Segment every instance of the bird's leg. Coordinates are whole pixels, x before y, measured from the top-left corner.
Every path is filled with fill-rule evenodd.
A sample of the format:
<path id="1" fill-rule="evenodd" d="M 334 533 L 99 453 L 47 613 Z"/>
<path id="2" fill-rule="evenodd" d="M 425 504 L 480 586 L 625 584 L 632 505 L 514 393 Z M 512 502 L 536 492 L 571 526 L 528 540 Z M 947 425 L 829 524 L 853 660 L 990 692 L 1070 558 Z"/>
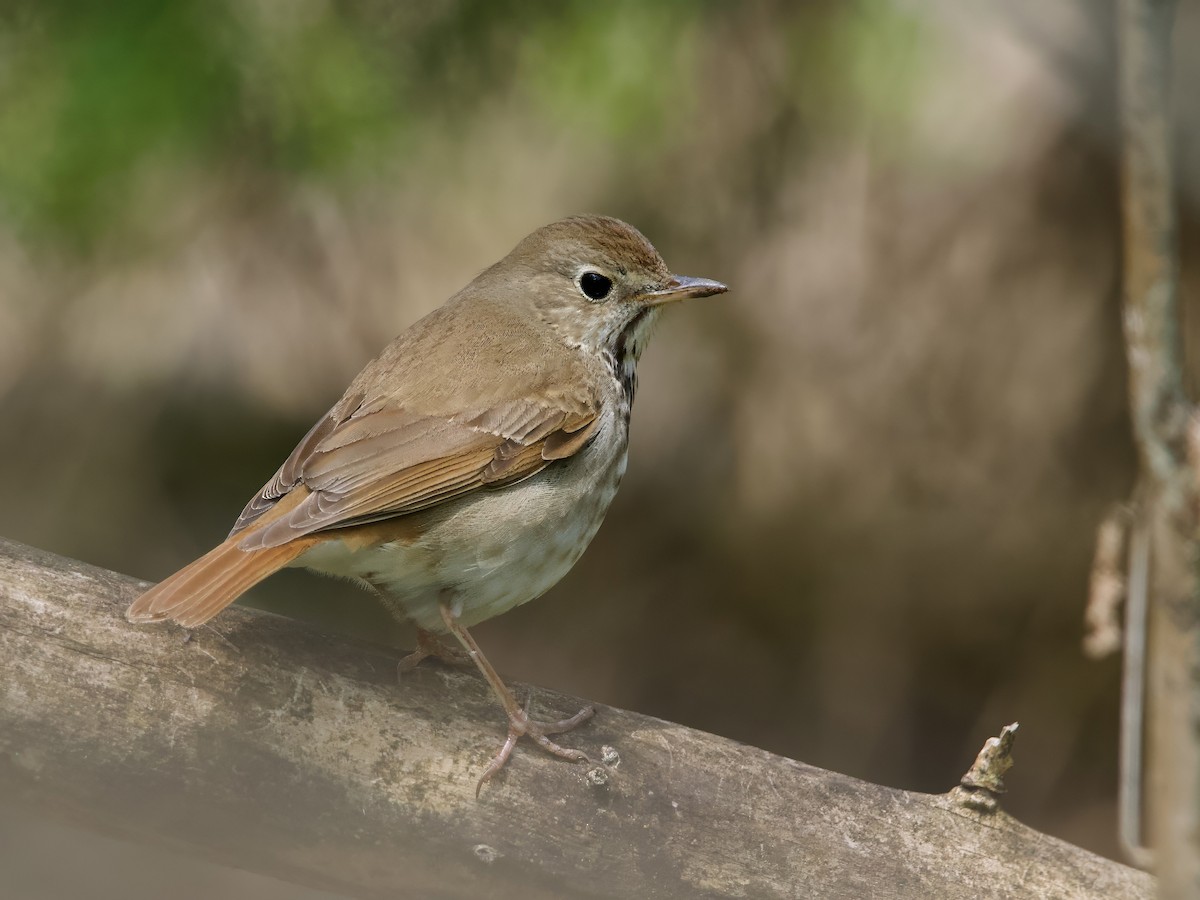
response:
<path id="1" fill-rule="evenodd" d="M 461 666 L 472 666 L 473 661 L 469 653 L 447 643 L 434 633 L 417 626 L 417 648 L 397 663 L 397 675 L 401 676 L 413 669 L 426 658 L 435 658 L 448 665 Z"/>
<path id="2" fill-rule="evenodd" d="M 475 640 L 459 621 L 449 604 L 441 601 L 440 606 L 442 617 L 448 629 L 457 639 L 488 682 L 501 704 L 509 720 L 509 732 L 504 744 L 486 768 L 477 785 L 477 796 L 482 786 L 501 770 L 511 755 L 520 736 L 528 736 L 549 753 L 568 760 L 589 762 L 587 755 L 581 751 L 563 747 L 551 740 L 548 736 L 567 732 L 591 718 L 595 712 L 594 707 L 586 706 L 572 717 L 554 722 L 537 722 L 529 717 L 527 709 L 522 707 L 483 654 Z"/>
<path id="3" fill-rule="evenodd" d="M 449 665 L 458 666 L 469 666 L 473 664 L 471 656 L 457 647 L 447 643 L 434 633 L 416 626 L 417 646 L 414 651 L 400 659 L 397 665 L 397 679 L 411 671 L 426 658 L 434 658 Z M 412 622 L 403 605 L 387 591 L 371 582 L 364 582 L 397 620 L 407 623 Z"/>

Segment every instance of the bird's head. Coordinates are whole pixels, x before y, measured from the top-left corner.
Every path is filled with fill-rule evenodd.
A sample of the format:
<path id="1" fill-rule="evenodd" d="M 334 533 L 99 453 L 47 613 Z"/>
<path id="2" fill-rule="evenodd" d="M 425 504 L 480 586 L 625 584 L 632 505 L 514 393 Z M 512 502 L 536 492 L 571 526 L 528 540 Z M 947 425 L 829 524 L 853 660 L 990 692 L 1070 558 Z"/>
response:
<path id="1" fill-rule="evenodd" d="M 628 359 L 635 364 L 658 314 L 666 304 L 726 292 L 727 286 L 715 281 L 672 274 L 652 244 L 635 228 L 615 218 L 591 215 L 567 218 L 538 229 L 525 238 L 498 265 L 507 277 L 518 276 L 529 292 L 524 300 L 570 344 L 594 353 L 607 353 L 620 363 Z"/>

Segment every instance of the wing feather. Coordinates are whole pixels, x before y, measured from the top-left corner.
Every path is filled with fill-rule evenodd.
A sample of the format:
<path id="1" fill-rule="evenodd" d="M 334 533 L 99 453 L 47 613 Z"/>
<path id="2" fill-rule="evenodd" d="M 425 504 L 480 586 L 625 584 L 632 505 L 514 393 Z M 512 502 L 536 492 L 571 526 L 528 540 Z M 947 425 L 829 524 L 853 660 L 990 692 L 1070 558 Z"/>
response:
<path id="1" fill-rule="evenodd" d="M 501 486 L 529 477 L 554 462 L 576 454 L 593 438 L 598 424 L 597 404 L 539 402 L 524 398 L 463 416 L 451 417 L 427 415 L 377 404 L 339 403 L 304 439 L 273 478 L 247 506 L 233 532 L 245 532 L 238 548 L 248 550 L 277 547 L 303 536 L 416 512 L 483 488 Z M 247 528 L 286 495 L 300 487 L 306 495 L 283 514 L 271 517 L 259 527 Z"/>

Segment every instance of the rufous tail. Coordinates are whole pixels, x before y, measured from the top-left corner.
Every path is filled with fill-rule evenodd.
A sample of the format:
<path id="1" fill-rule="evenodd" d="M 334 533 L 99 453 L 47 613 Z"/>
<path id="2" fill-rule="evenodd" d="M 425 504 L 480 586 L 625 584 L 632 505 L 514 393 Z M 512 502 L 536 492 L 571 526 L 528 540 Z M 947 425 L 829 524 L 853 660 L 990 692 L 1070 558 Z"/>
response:
<path id="1" fill-rule="evenodd" d="M 246 534 L 239 533 L 158 584 L 136 599 L 126 612 L 127 619 L 134 623 L 172 620 L 186 627 L 194 627 L 206 622 L 260 581 L 287 565 L 311 546 L 316 539 L 298 539 L 280 546 L 246 551 L 237 546 Z"/>

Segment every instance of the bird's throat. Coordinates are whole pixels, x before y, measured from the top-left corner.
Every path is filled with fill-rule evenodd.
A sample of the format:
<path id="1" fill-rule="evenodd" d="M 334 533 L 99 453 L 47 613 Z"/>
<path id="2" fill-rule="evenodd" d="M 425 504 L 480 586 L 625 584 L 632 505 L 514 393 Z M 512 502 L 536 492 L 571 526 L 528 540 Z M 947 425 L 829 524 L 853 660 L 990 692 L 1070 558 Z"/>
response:
<path id="1" fill-rule="evenodd" d="M 627 417 L 631 409 L 637 388 L 637 376 L 636 367 L 651 332 L 658 319 L 659 309 L 652 307 L 641 309 L 617 335 L 608 355 L 608 362 L 614 376 L 621 385 L 624 401 L 624 410 Z"/>

